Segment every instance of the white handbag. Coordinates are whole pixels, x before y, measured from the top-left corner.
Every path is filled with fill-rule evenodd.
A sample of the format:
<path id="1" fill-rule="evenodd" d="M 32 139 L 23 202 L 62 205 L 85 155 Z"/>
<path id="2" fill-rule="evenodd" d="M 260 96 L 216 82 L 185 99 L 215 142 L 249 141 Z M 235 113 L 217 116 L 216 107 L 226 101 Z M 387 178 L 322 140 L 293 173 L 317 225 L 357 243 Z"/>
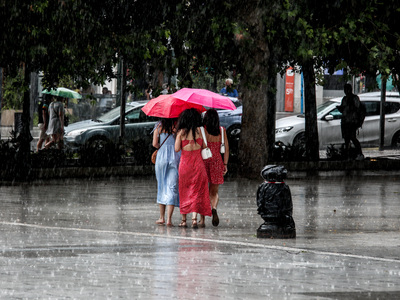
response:
<path id="1" fill-rule="evenodd" d="M 211 150 L 209 149 L 207 145 L 207 141 L 205 135 L 204 128 L 202 127 L 200 127 L 202 134 L 203 138 L 206 148 L 202 149 L 201 153 L 203 160 L 205 160 L 211 158 L 212 156 Z"/>
<path id="2" fill-rule="evenodd" d="M 223 127 L 220 127 L 221 131 L 221 142 L 220 153 L 224 154 L 225 152 L 224 136 L 224 131 Z"/>

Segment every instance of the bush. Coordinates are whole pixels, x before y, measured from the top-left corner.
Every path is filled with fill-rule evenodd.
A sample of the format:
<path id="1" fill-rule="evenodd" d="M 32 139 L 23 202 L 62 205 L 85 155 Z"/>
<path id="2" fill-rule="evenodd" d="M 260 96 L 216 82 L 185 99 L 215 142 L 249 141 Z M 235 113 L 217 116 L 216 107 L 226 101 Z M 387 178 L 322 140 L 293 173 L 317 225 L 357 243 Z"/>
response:
<path id="1" fill-rule="evenodd" d="M 109 166 L 117 164 L 118 161 L 120 161 L 122 155 L 124 154 L 122 150 L 119 146 L 107 141 L 98 140 L 87 144 L 79 150 L 78 154 L 80 158 L 80 162 L 82 166 Z"/>

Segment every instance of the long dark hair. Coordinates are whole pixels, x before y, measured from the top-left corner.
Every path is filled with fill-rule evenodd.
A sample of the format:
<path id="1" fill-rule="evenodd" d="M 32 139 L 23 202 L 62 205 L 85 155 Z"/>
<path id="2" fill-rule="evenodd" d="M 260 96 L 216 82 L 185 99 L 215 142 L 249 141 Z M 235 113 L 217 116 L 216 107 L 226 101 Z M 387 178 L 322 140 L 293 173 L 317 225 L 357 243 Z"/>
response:
<path id="1" fill-rule="evenodd" d="M 214 109 L 209 109 L 205 114 L 203 121 L 203 123 L 206 128 L 208 133 L 214 136 L 218 136 L 220 133 L 220 127 L 219 116 L 216 110 Z"/>
<path id="2" fill-rule="evenodd" d="M 184 131 L 186 135 L 191 131 L 192 131 L 193 138 L 196 142 L 196 129 L 202 125 L 201 122 L 201 115 L 196 109 L 192 108 L 184 111 L 181 114 L 178 121 L 178 130 L 184 130 Z"/>
<path id="3" fill-rule="evenodd" d="M 177 118 L 162 118 L 161 121 L 161 130 L 169 134 L 172 134 L 173 132 L 174 126 L 175 122 L 176 124 Z"/>

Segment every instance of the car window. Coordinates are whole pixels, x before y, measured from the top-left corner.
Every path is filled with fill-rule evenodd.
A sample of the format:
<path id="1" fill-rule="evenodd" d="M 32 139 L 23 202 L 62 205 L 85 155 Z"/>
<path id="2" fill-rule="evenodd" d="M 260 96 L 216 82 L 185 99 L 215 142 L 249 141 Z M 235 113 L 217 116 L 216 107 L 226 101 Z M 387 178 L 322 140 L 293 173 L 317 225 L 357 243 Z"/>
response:
<path id="1" fill-rule="evenodd" d="M 380 102 L 378 101 L 364 101 L 363 103 L 365 104 L 366 110 L 366 116 L 374 116 L 372 115 L 379 116 L 380 114 Z M 393 114 L 399 111 L 400 109 L 400 103 L 396 102 L 385 102 L 384 106 L 385 110 L 385 114 Z"/>
<path id="2" fill-rule="evenodd" d="M 365 104 L 366 112 L 366 116 L 369 116 L 380 115 L 380 102 L 374 101 L 363 101 L 364 106 Z"/>
<path id="3" fill-rule="evenodd" d="M 136 108 L 134 109 L 125 115 L 125 119 L 126 119 L 128 123 L 138 123 L 139 121 L 141 110 L 141 108 Z"/>
<path id="4" fill-rule="evenodd" d="M 393 114 L 399 111 L 400 109 L 400 103 L 396 102 L 385 102 L 385 106 L 384 104 L 385 110 L 385 114 Z"/>
<path id="5" fill-rule="evenodd" d="M 150 122 L 154 122 L 158 121 L 158 118 L 154 117 L 148 116 L 141 110 L 141 107 L 140 107 L 138 108 L 137 108 L 128 113 L 125 118 L 126 118 L 128 123 L 135 123 Z"/>
<path id="6" fill-rule="evenodd" d="M 158 121 L 158 118 L 150 116 L 148 116 L 141 110 L 140 109 L 139 122 L 154 122 Z"/>
<path id="7" fill-rule="evenodd" d="M 337 102 L 335 102 L 328 100 L 317 107 L 317 114 L 318 114 L 325 110 L 325 109 L 333 104 L 340 105 L 335 103 Z"/>
<path id="8" fill-rule="evenodd" d="M 342 114 L 336 107 L 335 109 L 328 113 L 328 115 L 332 115 L 334 119 L 341 119 L 342 115 Z"/>

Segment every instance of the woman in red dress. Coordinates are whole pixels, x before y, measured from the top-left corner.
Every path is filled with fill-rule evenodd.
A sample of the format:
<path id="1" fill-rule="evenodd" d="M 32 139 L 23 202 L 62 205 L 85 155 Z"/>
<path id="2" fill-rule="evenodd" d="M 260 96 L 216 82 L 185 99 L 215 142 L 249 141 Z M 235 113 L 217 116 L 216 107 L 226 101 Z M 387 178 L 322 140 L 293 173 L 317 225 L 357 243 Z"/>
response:
<path id="1" fill-rule="evenodd" d="M 175 143 L 175 152 L 181 151 L 181 158 L 179 168 L 179 186 L 180 212 L 182 216 L 182 220 L 179 226 L 186 227 L 186 214 L 192 213 L 192 227 L 197 229 L 197 213 L 206 216 L 211 216 L 211 208 L 208 189 L 208 179 L 204 163 L 201 154 L 201 149 L 204 147 L 200 129 L 201 123 L 201 114 L 195 109 L 187 109 L 180 115 L 178 123 L 178 131 Z"/>
<path id="2" fill-rule="evenodd" d="M 218 112 L 214 109 L 209 109 L 206 113 L 204 117 L 203 123 L 206 130 L 206 134 L 207 144 L 212 153 L 212 157 L 204 161 L 205 163 L 207 173 L 209 182 L 209 193 L 212 209 L 212 222 L 213 226 L 219 226 L 219 218 L 217 212 L 217 207 L 219 200 L 218 191 L 219 185 L 224 183 L 224 175 L 228 172 L 227 166 L 229 158 L 229 146 L 225 128 L 220 127 Z M 222 139 L 221 130 L 223 130 L 223 134 L 225 149 L 222 160 L 221 151 L 221 147 Z M 205 219 L 202 215 L 198 226 L 205 227 Z"/>

